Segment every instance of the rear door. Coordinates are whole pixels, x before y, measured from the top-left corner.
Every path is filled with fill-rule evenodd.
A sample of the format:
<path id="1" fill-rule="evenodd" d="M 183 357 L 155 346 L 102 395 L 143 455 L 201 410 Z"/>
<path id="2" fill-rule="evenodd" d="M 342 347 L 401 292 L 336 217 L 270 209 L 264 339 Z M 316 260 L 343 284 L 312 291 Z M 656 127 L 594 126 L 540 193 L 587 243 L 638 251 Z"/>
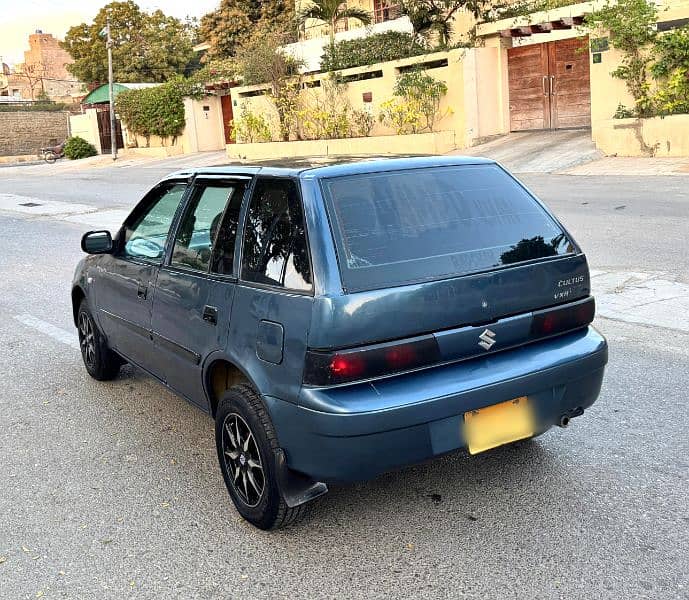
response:
<path id="1" fill-rule="evenodd" d="M 240 277 L 237 287 L 230 327 L 230 348 L 237 361 L 252 375 L 261 392 L 287 400 L 296 398 L 301 381 L 313 300 L 312 270 L 302 203 L 298 182 L 293 178 L 259 177 L 245 211 Z"/>
<path id="2" fill-rule="evenodd" d="M 158 276 L 152 319 L 152 333 L 156 352 L 157 368 L 164 373 L 168 385 L 199 405 L 205 406 L 201 375 L 201 366 L 205 357 L 213 351 L 225 348 L 236 281 L 234 262 L 236 235 L 242 199 L 250 179 L 241 177 L 197 177 L 175 234 L 168 257 Z"/>
<path id="3" fill-rule="evenodd" d="M 125 222 L 117 240 L 118 248 L 114 254 L 104 256 L 98 266 L 96 289 L 99 322 L 111 346 L 131 361 L 162 378 L 162 374 L 156 367 L 153 357 L 150 331 L 155 282 L 165 253 L 169 232 L 187 187 L 186 181 L 168 181 L 154 188 L 139 204 Z"/>

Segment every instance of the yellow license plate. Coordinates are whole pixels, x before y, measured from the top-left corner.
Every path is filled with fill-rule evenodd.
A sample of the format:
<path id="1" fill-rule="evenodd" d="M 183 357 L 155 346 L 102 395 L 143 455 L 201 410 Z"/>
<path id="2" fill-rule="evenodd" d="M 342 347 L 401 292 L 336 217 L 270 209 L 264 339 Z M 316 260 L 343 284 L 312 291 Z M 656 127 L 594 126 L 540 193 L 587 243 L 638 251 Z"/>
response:
<path id="1" fill-rule="evenodd" d="M 526 397 L 520 397 L 509 401 L 464 413 L 464 433 L 470 454 L 475 454 L 512 442 L 532 436 L 534 432 L 534 420 L 532 411 Z"/>

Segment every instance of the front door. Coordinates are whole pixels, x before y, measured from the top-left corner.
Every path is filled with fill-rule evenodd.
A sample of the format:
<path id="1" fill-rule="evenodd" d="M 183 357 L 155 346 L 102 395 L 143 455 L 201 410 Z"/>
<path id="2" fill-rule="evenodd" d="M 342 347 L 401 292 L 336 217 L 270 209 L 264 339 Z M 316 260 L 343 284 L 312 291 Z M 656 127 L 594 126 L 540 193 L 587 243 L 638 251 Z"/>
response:
<path id="1" fill-rule="evenodd" d="M 224 132 L 224 139 L 226 144 L 235 143 L 235 140 L 233 136 L 233 130 L 232 123 L 234 118 L 233 113 L 232 99 L 229 94 L 221 97 L 221 104 Z"/>
<path id="2" fill-rule="evenodd" d="M 164 372 L 167 384 L 178 392 L 201 406 L 206 405 L 201 376 L 203 360 L 212 352 L 224 348 L 226 344 L 235 289 L 234 257 L 239 213 L 248 178 L 201 178 L 196 179 L 175 235 L 169 258 L 158 274 L 151 326 L 158 369 Z"/>
<path id="3" fill-rule="evenodd" d="M 591 126 L 590 70 L 588 46 L 588 36 L 572 39 L 515 47 L 508 50 L 508 64 L 510 123 L 511 131 L 539 129 L 552 129 Z"/>
<path id="4" fill-rule="evenodd" d="M 108 340 L 108 344 L 130 361 L 159 376 L 151 360 L 152 343 L 150 334 L 151 312 L 158 269 L 164 255 L 168 234 L 187 185 L 180 182 L 170 182 L 157 187 L 144 198 L 124 224 L 117 240 L 117 249 L 113 255 L 109 255 L 100 263 L 94 283 L 99 323 Z"/>

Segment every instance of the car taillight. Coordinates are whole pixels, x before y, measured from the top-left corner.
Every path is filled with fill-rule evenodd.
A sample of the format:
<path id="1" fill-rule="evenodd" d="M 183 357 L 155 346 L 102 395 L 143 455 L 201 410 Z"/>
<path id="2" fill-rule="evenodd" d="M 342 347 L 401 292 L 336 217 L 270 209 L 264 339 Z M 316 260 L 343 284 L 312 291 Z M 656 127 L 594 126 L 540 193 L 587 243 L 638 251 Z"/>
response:
<path id="1" fill-rule="evenodd" d="M 318 386 L 333 385 L 382 376 L 418 368 L 439 362 L 440 352 L 434 336 L 428 335 L 398 342 L 393 342 L 352 349 L 327 352 L 312 350 L 307 351 L 303 379 L 305 384 Z"/>
<path id="2" fill-rule="evenodd" d="M 595 301 L 592 296 L 583 300 L 563 306 L 543 310 L 534 312 L 532 321 L 531 334 L 534 337 L 540 337 L 554 335 L 586 326 L 592 322 L 595 315 Z"/>

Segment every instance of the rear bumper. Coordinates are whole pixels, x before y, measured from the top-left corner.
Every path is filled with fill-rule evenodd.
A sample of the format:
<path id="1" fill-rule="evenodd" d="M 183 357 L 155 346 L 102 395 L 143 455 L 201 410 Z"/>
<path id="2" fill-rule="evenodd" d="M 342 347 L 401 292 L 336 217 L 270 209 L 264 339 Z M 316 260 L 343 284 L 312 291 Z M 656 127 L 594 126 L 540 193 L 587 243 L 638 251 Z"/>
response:
<path id="1" fill-rule="evenodd" d="M 462 433 L 463 414 L 468 411 L 526 395 L 535 410 L 539 434 L 558 422 L 561 416 L 586 409 L 594 403 L 599 393 L 607 360 L 607 341 L 593 327 L 564 336 L 476 359 L 367 383 L 328 389 L 303 389 L 299 405 L 265 396 L 281 445 L 287 454 L 289 467 L 322 481 L 351 481 L 368 479 L 391 469 L 425 460 L 466 446 Z"/>

